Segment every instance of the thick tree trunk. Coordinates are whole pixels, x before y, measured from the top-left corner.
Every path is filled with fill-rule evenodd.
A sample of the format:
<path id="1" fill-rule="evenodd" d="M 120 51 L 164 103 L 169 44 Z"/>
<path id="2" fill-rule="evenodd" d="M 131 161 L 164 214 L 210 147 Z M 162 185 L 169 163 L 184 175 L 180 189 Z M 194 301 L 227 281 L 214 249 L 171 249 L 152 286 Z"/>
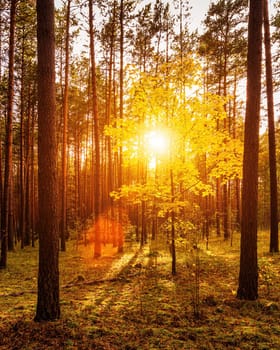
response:
<path id="1" fill-rule="evenodd" d="M 261 69 L 262 47 L 262 32 L 263 4 L 262 0 L 250 1 L 248 36 L 247 76 L 247 100 L 246 105 L 245 128 L 243 167 L 242 217 L 241 224 L 241 248 L 240 261 L 239 284 L 237 296 L 240 299 L 254 300 L 258 298 L 258 274 L 257 251 L 257 225 L 258 203 L 258 169 L 259 135 L 260 105 L 261 85 Z"/>
<path id="2" fill-rule="evenodd" d="M 58 319 L 60 316 L 59 293 L 59 238 L 58 217 L 57 202 L 58 204 L 57 183 L 57 148 L 55 102 L 55 46 L 54 23 L 54 0 L 37 0 L 37 12 L 38 60 L 38 178 L 39 200 L 39 262 L 37 307 L 35 321 L 45 321 Z"/>

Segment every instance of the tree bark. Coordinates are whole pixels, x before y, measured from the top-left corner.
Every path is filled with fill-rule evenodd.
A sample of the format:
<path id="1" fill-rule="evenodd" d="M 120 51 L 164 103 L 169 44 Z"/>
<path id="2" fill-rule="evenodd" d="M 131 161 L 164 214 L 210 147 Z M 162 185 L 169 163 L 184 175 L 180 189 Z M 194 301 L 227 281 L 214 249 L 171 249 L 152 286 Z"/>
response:
<path id="1" fill-rule="evenodd" d="M 120 102 L 119 111 L 121 121 L 123 118 L 123 98 L 124 90 L 123 92 L 124 70 L 123 72 L 124 64 L 124 1 L 122 0 L 120 2 L 120 76 L 119 74 L 120 80 Z M 123 227 L 122 226 L 123 217 L 122 212 L 122 199 L 120 199 L 119 215 L 118 236 L 118 252 L 123 252 L 123 242 L 124 244 L 123 232 L 119 229 Z M 119 189 L 123 184 L 123 174 L 122 170 L 123 164 L 123 152 L 122 147 L 120 147 L 119 154 L 119 165 L 118 169 L 119 183 Z"/>
<path id="2" fill-rule="evenodd" d="M 262 32 L 263 4 L 262 0 L 250 1 L 248 36 L 247 73 L 247 100 L 246 105 L 245 128 L 243 167 L 242 217 L 241 224 L 241 248 L 240 261 L 239 284 L 237 295 L 238 299 L 254 300 L 258 298 L 258 273 L 257 250 L 257 225 L 258 203 L 258 169 L 259 135 L 260 105 L 261 87 L 261 70 L 262 48 Z"/>
<path id="3" fill-rule="evenodd" d="M 278 225 L 278 201 L 277 178 L 276 155 L 275 129 L 274 120 L 274 102 L 273 89 L 272 66 L 271 50 L 270 29 L 269 21 L 268 4 L 267 0 L 264 0 L 264 37 L 265 41 L 266 75 L 267 108 L 268 118 L 268 128 L 269 150 L 269 159 L 270 181 L 270 253 L 279 252 Z"/>
<path id="4" fill-rule="evenodd" d="M 91 68 L 92 90 L 93 121 L 93 130 L 95 150 L 95 160 L 93 156 L 94 182 L 94 208 L 95 230 L 95 236 L 94 257 L 97 258 L 101 256 L 101 235 L 99 221 L 100 212 L 101 204 L 101 192 L 100 153 L 99 128 L 99 119 L 98 110 L 96 78 L 95 50 L 94 36 L 93 19 L 93 4 L 92 0 L 89 0 L 89 18 L 90 40 L 90 46 Z"/>
<path id="5" fill-rule="evenodd" d="M 38 173 L 39 217 L 39 261 L 38 284 L 37 307 L 35 321 L 46 321 L 58 319 L 60 316 L 59 293 L 59 240 L 58 215 L 57 205 L 58 201 L 57 188 L 57 148 L 56 125 L 55 102 L 55 46 L 54 23 L 54 0 L 37 0 L 37 33 L 38 45 L 37 49 L 38 53 Z"/>
<path id="6" fill-rule="evenodd" d="M 10 206 L 9 201 L 9 197 L 11 192 L 12 178 L 12 150 L 13 136 L 12 132 L 13 122 L 13 111 L 14 89 L 14 56 L 15 34 L 15 27 L 16 5 L 17 0 L 11 0 L 10 15 L 10 25 L 9 48 L 9 65 L 8 72 L 9 70 L 8 91 L 8 104 L 7 113 L 6 128 L 5 161 L 5 168 L 3 201 L 3 205 L 1 215 L 1 247 L 0 268 L 6 268 L 7 264 L 8 236 L 9 224 L 9 210 Z"/>
<path id="7" fill-rule="evenodd" d="M 67 220 L 67 145 L 68 123 L 68 106 L 69 84 L 69 36 L 70 18 L 70 14 L 71 0 L 68 0 L 67 5 L 66 22 L 65 55 L 65 80 L 63 100 L 63 130 L 62 153 L 62 177 L 61 210 L 61 251 L 66 251 L 66 242 Z"/>

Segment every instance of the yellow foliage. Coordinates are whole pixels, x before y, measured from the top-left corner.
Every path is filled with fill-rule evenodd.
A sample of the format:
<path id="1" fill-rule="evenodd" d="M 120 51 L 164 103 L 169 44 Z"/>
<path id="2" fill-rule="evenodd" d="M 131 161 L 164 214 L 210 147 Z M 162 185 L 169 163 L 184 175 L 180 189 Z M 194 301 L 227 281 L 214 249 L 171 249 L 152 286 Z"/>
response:
<path id="1" fill-rule="evenodd" d="M 184 202 L 185 193 L 192 193 L 196 195 L 205 196 L 213 194 L 215 179 L 220 178 L 225 181 L 231 179 L 241 177 L 241 167 L 243 146 L 240 140 L 232 138 L 224 126 L 228 117 L 225 110 L 225 106 L 230 97 L 224 98 L 217 95 L 203 92 L 198 83 L 199 75 L 195 72 L 197 67 L 194 61 L 188 59 L 181 65 L 170 63 L 159 66 L 156 75 L 148 73 L 134 74 L 130 86 L 130 93 L 127 103 L 124 118 L 105 128 L 106 135 L 112 138 L 115 151 L 122 147 L 124 166 L 145 169 L 145 177 L 142 173 L 141 183 L 136 179 L 111 195 L 116 199 L 124 197 L 137 204 L 143 201 L 156 201 L 169 206 L 168 210 L 180 207 Z M 173 184 L 175 191 L 175 197 L 171 197 L 171 168 L 173 177 Z"/>

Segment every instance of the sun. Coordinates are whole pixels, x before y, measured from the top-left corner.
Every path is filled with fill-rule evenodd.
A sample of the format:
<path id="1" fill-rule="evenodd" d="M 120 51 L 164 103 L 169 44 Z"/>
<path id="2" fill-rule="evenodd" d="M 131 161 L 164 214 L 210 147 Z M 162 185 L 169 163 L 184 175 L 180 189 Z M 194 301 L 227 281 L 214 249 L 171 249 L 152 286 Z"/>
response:
<path id="1" fill-rule="evenodd" d="M 163 155 L 167 153 L 168 151 L 169 138 L 168 137 L 163 131 L 159 130 L 151 130 L 153 131 L 149 131 L 146 135 L 146 139 L 147 143 L 146 145 L 150 154 L 154 155 Z"/>
<path id="2" fill-rule="evenodd" d="M 148 165 L 149 169 L 153 170 L 156 169 L 157 165 L 161 158 L 167 155 L 168 156 L 170 139 L 165 131 L 158 129 L 154 130 L 152 130 L 147 132 L 145 135 L 145 148 L 149 159 L 148 160 Z"/>

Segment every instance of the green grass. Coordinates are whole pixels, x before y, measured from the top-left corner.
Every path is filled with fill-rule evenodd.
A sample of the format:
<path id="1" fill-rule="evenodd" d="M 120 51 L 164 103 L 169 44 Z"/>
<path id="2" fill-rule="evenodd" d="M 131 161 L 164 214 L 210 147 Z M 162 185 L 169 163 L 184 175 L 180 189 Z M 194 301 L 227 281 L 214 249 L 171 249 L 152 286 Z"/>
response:
<path id="1" fill-rule="evenodd" d="M 105 257 L 93 260 L 93 246 L 76 246 L 75 242 L 68 242 L 67 252 L 60 255 L 61 291 L 61 319 L 55 322 L 37 324 L 33 320 L 36 304 L 38 248 L 17 249 L 8 255 L 8 269 L 0 271 L 0 349 L 81 349 L 124 349 L 128 350 L 175 349 L 280 349 L 280 327 L 279 323 L 280 303 L 280 254 L 271 255 L 267 253 L 269 240 L 267 232 L 260 232 L 259 237 L 259 259 L 260 263 L 259 300 L 252 302 L 236 300 L 236 296 L 239 265 L 239 239 L 236 233 L 233 247 L 227 242 L 216 239 L 210 242 L 208 251 L 200 243 L 199 258 L 200 286 L 195 285 L 195 256 L 194 251 L 178 249 L 178 275 L 172 278 L 169 252 L 162 246 L 156 260 L 148 247 L 138 253 L 136 245 L 126 249 L 123 255 L 118 254 L 108 245 L 104 251 Z M 194 317 L 194 291 L 199 291 L 199 318 Z M 109 280 L 97 283 L 95 281 L 104 280 L 107 275 Z M 112 279 L 118 273 L 120 278 Z"/>

